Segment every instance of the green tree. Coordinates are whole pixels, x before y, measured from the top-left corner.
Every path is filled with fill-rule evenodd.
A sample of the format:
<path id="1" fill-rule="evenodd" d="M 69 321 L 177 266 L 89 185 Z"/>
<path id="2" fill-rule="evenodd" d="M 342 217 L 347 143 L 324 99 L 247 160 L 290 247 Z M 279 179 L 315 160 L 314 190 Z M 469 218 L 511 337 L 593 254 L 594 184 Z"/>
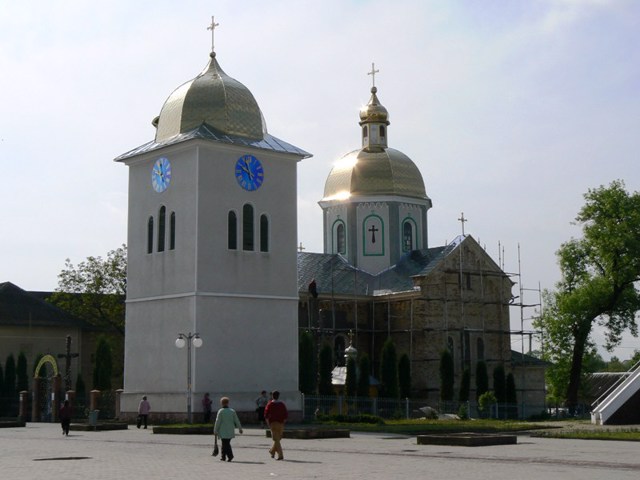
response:
<path id="1" fill-rule="evenodd" d="M 471 376 L 470 371 L 467 367 L 463 372 L 459 392 L 459 399 L 458 397 L 459 402 L 469 402 L 470 386 Z"/>
<path id="2" fill-rule="evenodd" d="M 332 377 L 333 365 L 333 354 L 331 346 L 326 343 L 320 348 L 319 359 L 319 368 L 318 389 L 319 395 L 333 395 Z"/>
<path id="3" fill-rule="evenodd" d="M 628 330 L 633 336 L 637 336 L 636 312 L 640 309 L 640 291 L 635 287 L 640 278 L 640 192 L 628 193 L 622 181 L 614 181 L 608 186 L 589 190 L 585 195 L 585 203 L 576 217 L 576 223 L 582 226 L 582 238 L 570 240 L 562 244 L 557 253 L 561 276 L 555 291 L 546 293 L 544 314 L 533 323 L 535 327 L 543 332 L 543 343 L 549 347 L 544 353 L 545 360 L 563 365 L 564 381 L 568 407 L 575 407 L 578 403 L 584 360 L 593 344 L 591 337 L 593 327 L 596 323 L 603 328 L 606 336 L 605 348 L 609 351 L 619 344 L 624 332 Z"/>
<path id="4" fill-rule="evenodd" d="M 407 354 L 401 354 L 398 365 L 398 374 L 400 393 L 401 398 L 411 398 L 411 367 L 410 360 Z"/>
<path id="5" fill-rule="evenodd" d="M 360 354 L 359 365 L 359 371 L 357 391 L 357 397 L 369 397 L 370 379 L 370 372 L 371 368 L 370 361 L 368 356 L 365 352 L 364 354 Z"/>
<path id="6" fill-rule="evenodd" d="M 440 399 L 443 401 L 452 401 L 454 398 L 454 362 L 453 357 L 448 348 L 442 351 L 440 358 L 440 365 L 439 369 L 440 377 Z"/>
<path id="7" fill-rule="evenodd" d="M 381 354 L 381 379 L 384 396 L 388 398 L 399 398 L 398 370 L 397 355 L 395 345 L 390 337 L 384 343 Z"/>
<path id="8" fill-rule="evenodd" d="M 517 394 L 514 375 L 510 372 L 506 377 L 505 384 L 505 388 L 506 402 L 508 405 L 507 410 L 507 414 L 508 418 L 517 418 L 518 414 L 517 398 Z"/>
<path id="9" fill-rule="evenodd" d="M 305 331 L 300 334 L 299 343 L 299 387 L 301 392 L 305 394 L 313 394 L 316 390 L 316 374 L 315 355 L 313 337 L 310 332 Z"/>
<path id="10" fill-rule="evenodd" d="M 352 356 L 348 356 L 346 363 L 345 395 L 348 397 L 352 397 L 356 395 L 357 391 L 357 368 L 356 359 Z"/>
<path id="11" fill-rule="evenodd" d="M 65 267 L 58 276 L 58 287 L 49 299 L 50 302 L 68 312 L 96 326 L 108 328 L 124 336 L 124 328 L 125 310 L 127 249 L 125 245 L 108 253 L 106 258 L 90 256 L 75 267 L 68 258 L 65 263 Z"/>
<path id="12" fill-rule="evenodd" d="M 489 390 L 489 381 L 488 377 L 487 366 L 484 361 L 481 360 L 476 363 L 476 399 L 480 399 L 478 398 Z"/>
<path id="13" fill-rule="evenodd" d="M 2 365 L 0 361 L 0 416 L 3 416 L 5 413 L 4 408 L 5 410 L 4 393 L 4 375 Z"/>
<path id="14" fill-rule="evenodd" d="M 16 369 L 16 388 L 17 392 L 25 391 L 29 391 L 29 379 L 27 369 L 27 359 L 25 353 L 21 351 L 18 356 L 17 364 Z"/>
<path id="15" fill-rule="evenodd" d="M 112 362 L 112 356 L 111 347 L 105 338 L 101 338 L 98 342 L 96 349 L 95 362 L 93 374 L 93 388 L 99 390 L 111 390 Z"/>
<path id="16" fill-rule="evenodd" d="M 493 373 L 493 390 L 498 403 L 506 403 L 506 385 L 505 370 L 503 365 L 499 364 L 494 368 Z"/>
<path id="17" fill-rule="evenodd" d="M 9 354 L 6 361 L 5 366 L 4 386 L 5 408 L 5 413 L 12 417 L 15 414 L 14 409 L 16 402 L 16 366 L 15 359 L 13 354 Z"/>
<path id="18" fill-rule="evenodd" d="M 84 406 L 87 402 L 87 395 L 85 383 L 80 373 L 79 375 L 78 373 L 75 386 L 76 396 L 77 401 L 79 404 Z"/>

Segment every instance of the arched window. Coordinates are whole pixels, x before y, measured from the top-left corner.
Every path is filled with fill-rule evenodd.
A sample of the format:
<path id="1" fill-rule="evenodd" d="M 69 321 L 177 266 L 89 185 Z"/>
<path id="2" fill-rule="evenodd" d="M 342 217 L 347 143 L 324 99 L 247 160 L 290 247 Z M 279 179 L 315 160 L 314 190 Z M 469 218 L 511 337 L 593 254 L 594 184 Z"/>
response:
<path id="1" fill-rule="evenodd" d="M 368 135 L 368 128 L 365 124 L 365 126 L 363 126 L 363 138 L 366 138 Z"/>
<path id="2" fill-rule="evenodd" d="M 254 216 L 253 207 L 249 204 L 245 204 L 243 207 L 243 216 L 242 220 L 243 230 L 243 250 L 248 251 L 254 251 Z"/>
<path id="3" fill-rule="evenodd" d="M 447 339 L 447 347 L 452 355 L 454 354 L 454 341 L 452 337 L 450 335 Z"/>
<path id="4" fill-rule="evenodd" d="M 229 211 L 228 216 L 228 248 L 232 250 L 237 250 L 237 217 L 235 211 Z"/>
<path id="5" fill-rule="evenodd" d="M 380 137 L 384 137 L 385 135 L 385 127 L 382 125 L 380 125 L 379 130 Z"/>
<path id="6" fill-rule="evenodd" d="M 346 254 L 346 243 L 345 228 L 344 223 L 340 222 L 337 226 L 336 231 L 336 237 L 337 253 L 342 254 Z"/>
<path id="7" fill-rule="evenodd" d="M 267 215 L 263 214 L 260 218 L 260 252 L 269 252 L 269 221 Z"/>
<path id="8" fill-rule="evenodd" d="M 154 225 L 154 221 L 153 216 L 150 216 L 148 220 L 147 239 L 147 253 L 150 254 L 153 252 L 153 247 Z"/>
<path id="9" fill-rule="evenodd" d="M 406 252 L 412 251 L 414 248 L 414 243 L 413 224 L 409 221 L 405 221 L 403 224 L 403 251 Z"/>
<path id="10" fill-rule="evenodd" d="M 175 212 L 171 212 L 170 219 L 170 237 L 169 241 L 170 241 L 169 249 L 171 250 L 175 250 L 176 225 L 176 216 Z"/>
<path id="11" fill-rule="evenodd" d="M 158 234 L 158 251 L 162 253 L 165 249 L 165 227 L 166 207 L 162 206 L 159 211 Z"/>
<path id="12" fill-rule="evenodd" d="M 477 359 L 480 360 L 484 360 L 485 358 L 485 351 L 484 342 L 482 338 L 478 338 L 477 341 Z"/>

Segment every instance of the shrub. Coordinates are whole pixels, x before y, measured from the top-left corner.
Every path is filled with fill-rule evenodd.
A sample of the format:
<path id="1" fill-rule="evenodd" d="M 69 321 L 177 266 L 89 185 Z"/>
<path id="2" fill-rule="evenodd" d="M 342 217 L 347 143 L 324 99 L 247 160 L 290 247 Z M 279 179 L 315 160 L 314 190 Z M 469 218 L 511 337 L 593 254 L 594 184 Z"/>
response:
<path id="1" fill-rule="evenodd" d="M 454 363 L 452 354 L 448 349 L 444 349 L 441 355 L 440 362 L 440 399 L 443 401 L 452 401 L 454 397 Z"/>
<path id="2" fill-rule="evenodd" d="M 398 368 L 398 372 L 400 392 L 400 398 L 409 398 L 411 395 L 411 371 L 410 360 L 407 354 L 403 354 L 400 358 Z"/>
<path id="3" fill-rule="evenodd" d="M 334 393 L 332 385 L 333 355 L 332 347 L 325 343 L 320 350 L 319 361 L 319 370 L 318 389 L 319 395 L 331 395 Z"/>
<path id="4" fill-rule="evenodd" d="M 484 361 L 478 361 L 476 367 L 476 398 L 479 399 L 481 395 L 489 390 L 489 383 L 488 379 L 487 366 Z"/>
<path id="5" fill-rule="evenodd" d="M 487 391 L 480 396 L 478 400 L 478 408 L 482 413 L 487 412 L 489 407 L 497 402 L 497 400 L 493 392 Z"/>
<path id="6" fill-rule="evenodd" d="M 360 356 L 359 365 L 359 372 L 357 390 L 357 397 L 369 397 L 370 377 L 370 361 L 368 355 L 365 353 Z"/>
<path id="7" fill-rule="evenodd" d="M 383 388 L 384 396 L 388 398 L 399 398 L 398 371 L 397 357 L 395 345 L 390 337 L 385 342 L 382 349 L 381 358 L 381 379 Z"/>

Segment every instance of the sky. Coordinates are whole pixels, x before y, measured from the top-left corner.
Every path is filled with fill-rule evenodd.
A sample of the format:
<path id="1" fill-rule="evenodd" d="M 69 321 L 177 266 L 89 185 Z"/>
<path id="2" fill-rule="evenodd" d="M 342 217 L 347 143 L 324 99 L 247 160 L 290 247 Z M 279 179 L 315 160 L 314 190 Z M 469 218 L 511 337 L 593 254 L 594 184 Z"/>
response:
<path id="1" fill-rule="evenodd" d="M 433 206 L 428 215 L 430 246 L 441 246 L 461 233 L 460 213 L 468 220 L 464 227 L 508 273 L 524 288 L 524 303 L 538 304 L 538 289 L 552 289 L 559 276 L 555 253 L 563 242 L 580 235 L 580 227 L 572 223 L 588 190 L 621 179 L 631 193 L 640 189 L 640 2 L 629 0 L 340 0 L 309 1 L 193 0 L 28 1 L 0 0 L 0 178 L 4 182 L 0 192 L 0 282 L 9 281 L 26 290 L 54 290 L 67 258 L 75 265 L 89 256 L 103 256 L 126 242 L 128 168 L 112 159 L 154 138 L 152 121 L 171 92 L 205 68 L 211 47 L 210 16 L 216 18 L 215 49 L 222 69 L 251 90 L 263 113 L 270 133 L 313 154 L 298 165 L 298 239 L 309 252 L 322 252 L 322 212 L 317 202 L 323 197 L 324 182 L 337 159 L 360 146 L 359 109 L 370 99 L 371 64 L 375 62 L 378 98 L 390 113 L 389 145 L 409 156 L 420 169 Z M 530 330 L 535 308 L 512 311 L 512 328 Z M 640 342 L 628 335 L 613 353 L 622 359 L 629 358 Z M 520 351 L 520 338 L 514 337 L 513 347 Z"/>

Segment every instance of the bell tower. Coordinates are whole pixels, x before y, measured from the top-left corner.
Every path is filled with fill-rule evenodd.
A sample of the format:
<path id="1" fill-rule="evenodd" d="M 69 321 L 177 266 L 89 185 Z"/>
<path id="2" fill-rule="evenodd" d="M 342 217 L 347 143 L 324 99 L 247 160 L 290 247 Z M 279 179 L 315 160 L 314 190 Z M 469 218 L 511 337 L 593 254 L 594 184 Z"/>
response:
<path id="1" fill-rule="evenodd" d="M 294 410 L 299 403 L 297 361 L 297 189 L 297 163 L 311 154 L 269 134 L 259 107 L 249 89 L 223 71 L 212 48 L 205 70 L 170 93 L 153 123 L 156 129 L 155 139 L 116 158 L 129 167 L 128 259 L 124 389 L 122 411 L 134 416 L 141 396 L 147 395 L 157 416 L 183 418 L 189 404 L 194 406 L 194 419 L 201 413 L 200 400 L 206 391 L 214 398 L 224 395 L 231 396 L 237 411 L 253 411 L 255 392 L 268 388 L 278 388 Z M 197 334 L 200 348 L 176 349 L 176 337 Z M 211 19 L 212 42 L 216 23 Z"/>

